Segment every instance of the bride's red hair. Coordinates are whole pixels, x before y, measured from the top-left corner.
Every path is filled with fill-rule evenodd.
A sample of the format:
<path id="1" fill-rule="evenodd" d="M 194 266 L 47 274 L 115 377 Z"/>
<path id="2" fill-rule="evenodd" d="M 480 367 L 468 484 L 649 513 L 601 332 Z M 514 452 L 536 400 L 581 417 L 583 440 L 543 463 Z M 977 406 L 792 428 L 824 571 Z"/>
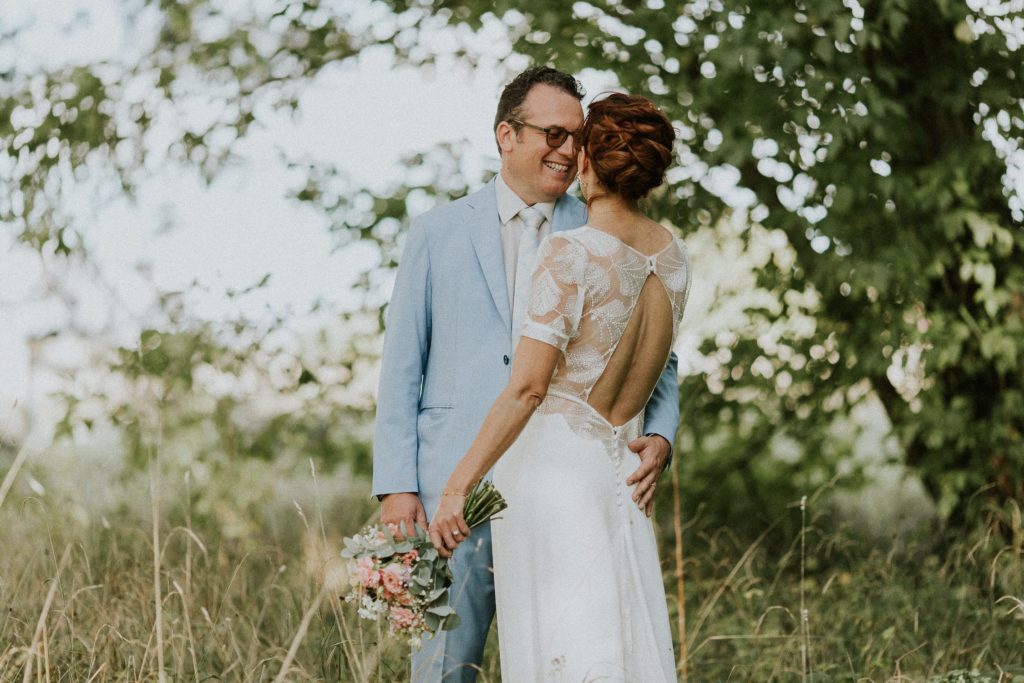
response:
<path id="1" fill-rule="evenodd" d="M 668 118 L 646 98 L 618 93 L 613 93 L 590 104 L 588 113 L 577 142 L 587 153 L 598 179 L 607 190 L 630 201 L 636 201 L 646 196 L 664 181 L 665 172 L 671 161 L 675 132 Z"/>

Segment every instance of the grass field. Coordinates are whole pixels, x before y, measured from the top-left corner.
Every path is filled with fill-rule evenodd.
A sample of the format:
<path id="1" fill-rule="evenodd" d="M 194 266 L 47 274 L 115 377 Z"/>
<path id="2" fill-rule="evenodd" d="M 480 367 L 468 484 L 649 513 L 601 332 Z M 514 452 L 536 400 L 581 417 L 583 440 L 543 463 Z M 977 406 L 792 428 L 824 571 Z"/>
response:
<path id="1" fill-rule="evenodd" d="M 253 462 L 127 471 L 107 460 L 65 456 L 13 464 L 13 455 L 0 460 L 7 481 L 0 494 L 0 681 L 402 681 L 407 675 L 403 649 L 371 625 L 359 621 L 337 598 L 339 540 L 371 520 L 377 505 L 367 497 L 367 483 L 342 471 L 317 477 L 308 463 Z M 838 523 L 823 499 L 808 508 L 802 533 L 780 543 L 766 526 L 761 540 L 751 540 L 704 519 L 687 520 L 684 529 L 688 681 L 1024 681 L 1024 530 L 1018 513 L 1003 516 L 1003 533 L 984 530 L 941 545 L 925 534 L 879 542 L 858 537 Z M 664 570 L 673 618 L 678 613 L 670 496 L 657 511 Z M 492 634 L 480 681 L 499 681 L 496 636 Z M 798 505 L 778 514 L 801 515 Z"/>

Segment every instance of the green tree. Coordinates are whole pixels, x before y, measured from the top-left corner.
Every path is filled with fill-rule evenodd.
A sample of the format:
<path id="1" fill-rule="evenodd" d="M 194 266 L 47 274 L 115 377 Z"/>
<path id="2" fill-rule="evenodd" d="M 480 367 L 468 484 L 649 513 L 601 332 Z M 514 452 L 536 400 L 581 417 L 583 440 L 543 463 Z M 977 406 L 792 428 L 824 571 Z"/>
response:
<path id="1" fill-rule="evenodd" d="M 615 72 L 624 89 L 650 97 L 679 123 L 685 169 L 649 207 L 653 214 L 689 230 L 740 207 L 759 223 L 785 235 L 796 259 L 765 262 L 760 284 L 779 295 L 779 306 L 751 311 L 746 333 L 706 341 L 705 354 L 726 359 L 707 375 L 687 377 L 682 386 L 686 433 L 696 451 L 693 477 L 729 486 L 757 505 L 767 484 L 799 481 L 816 468 L 832 464 L 829 425 L 867 395 L 878 395 L 906 452 L 906 462 L 919 472 L 945 518 L 962 523 L 976 491 L 990 501 L 1023 500 L 1024 440 L 1024 347 L 1017 341 L 1024 325 L 1023 204 L 1008 170 L 1008 156 L 1018 152 L 1024 101 L 1019 21 L 1011 3 L 918 3 L 901 0 L 871 3 L 828 0 L 750 5 L 738 2 L 579 2 L 568 12 L 539 2 L 392 2 L 396 12 L 427 12 L 479 30 L 499 16 L 515 36 L 513 50 L 572 71 L 604 66 Z M 780 434 L 802 449 L 798 463 L 786 468 L 768 462 Z M 814 322 L 809 334 L 787 336 L 779 322 L 809 306 Z"/>
<path id="2" fill-rule="evenodd" d="M 580 3 L 573 18 L 516 3 L 534 30 L 523 35 L 514 49 L 574 69 L 608 62 L 626 89 L 652 98 L 681 123 L 684 154 L 697 170 L 692 179 L 680 179 L 656 203 L 655 213 L 685 227 L 728 210 L 729 198 L 714 191 L 713 174 L 731 174 L 739 187 L 752 192 L 750 214 L 766 227 L 783 231 L 796 254 L 793 264 L 766 263 L 762 284 L 780 293 L 785 309 L 757 312 L 748 336 L 724 341 L 732 357 L 717 370 L 716 387 L 695 376 L 684 382 L 686 424 L 701 454 L 697 472 L 716 481 L 759 467 L 771 438 L 789 432 L 810 462 L 826 447 L 830 418 L 872 392 L 880 398 L 906 452 L 906 462 L 918 470 L 945 517 L 962 522 L 971 496 L 981 489 L 991 500 L 1024 499 L 1019 473 L 1024 469 L 1024 366 L 1022 360 L 1024 209 L 1021 195 L 1011 193 L 1006 156 L 1016 151 L 1023 126 L 1020 37 L 1011 32 L 1010 3 L 890 2 L 822 1 L 747 4 L 734 2 L 695 2 L 663 7 L 661 2 Z M 794 340 L 772 334 L 773 323 L 800 300 L 792 291 L 814 292 L 814 334 Z M 715 448 L 725 413 L 744 426 L 744 442 Z"/>
<path id="3" fill-rule="evenodd" d="M 610 68 L 626 90 L 649 96 L 678 122 L 682 167 L 647 208 L 689 234 L 739 210 L 755 225 L 741 236 L 749 243 L 780 238 L 787 246 L 761 262 L 758 284 L 776 297 L 748 311 L 744 327 L 703 343 L 707 371 L 684 378 L 682 391 L 689 478 L 712 483 L 736 511 L 763 509 L 774 494 L 822 481 L 843 453 L 830 434 L 835 420 L 868 395 L 879 397 L 907 456 L 950 521 L 963 522 L 977 490 L 994 503 L 1024 498 L 1019 473 L 1024 467 L 1021 333 L 1024 283 L 1021 180 L 1010 172 L 1023 126 L 1019 17 L 1011 3 L 815 0 L 750 5 L 729 0 L 576 2 L 568 9 L 538 0 L 479 2 L 388 0 L 371 3 L 280 0 L 269 10 L 227 10 L 214 0 L 154 1 L 130 4 L 137 17 L 155 18 L 159 31 L 131 64 L 73 65 L 49 74 L 12 73 L 3 86 L 0 218 L 37 249 L 87 256 L 88 238 L 62 211 L 62 188 L 89 173 L 116 178 L 115 191 L 130 191 L 143 173 L 151 131 L 191 98 L 217 96 L 223 103 L 219 117 L 198 129 L 180 125 L 169 156 L 213 176 L 258 117 L 259 106 L 295 107 L 301 87 L 325 68 L 371 49 L 391 49 L 399 61 L 424 66 L 439 58 L 431 37 L 448 25 L 462 38 L 503 25 L 515 52 L 568 69 Z M 433 174 L 380 196 L 351 187 L 329 163 L 311 163 L 295 198 L 316 204 L 330 215 L 339 241 L 368 238 L 381 246 L 383 268 L 393 266 L 411 195 L 454 197 L 476 182 L 454 173 L 456 148 L 427 153 L 410 161 Z M 470 63 L 495 59 L 464 39 L 447 53 Z M 798 453 L 795 461 L 776 458 L 783 442 Z"/>

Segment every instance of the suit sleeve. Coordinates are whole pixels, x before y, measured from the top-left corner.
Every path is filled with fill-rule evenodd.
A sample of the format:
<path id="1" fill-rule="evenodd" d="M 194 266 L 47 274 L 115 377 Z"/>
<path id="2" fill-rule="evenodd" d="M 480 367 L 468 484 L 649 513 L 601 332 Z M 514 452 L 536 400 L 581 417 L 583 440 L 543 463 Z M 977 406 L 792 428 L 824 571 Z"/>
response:
<path id="1" fill-rule="evenodd" d="M 417 453 L 418 449 L 417 422 L 422 382 L 430 343 L 431 317 L 430 262 L 426 230 L 414 224 L 410 230 L 397 273 L 387 315 L 379 384 L 373 448 L 373 472 L 372 493 L 377 496 L 401 492 L 418 492 Z"/>
<path id="2" fill-rule="evenodd" d="M 644 434 L 656 434 L 664 437 L 672 447 L 674 443 L 676 434 L 679 424 L 679 392 L 677 376 L 677 357 L 673 350 L 670 354 L 667 365 L 661 376 L 647 405 L 645 415 Z"/>

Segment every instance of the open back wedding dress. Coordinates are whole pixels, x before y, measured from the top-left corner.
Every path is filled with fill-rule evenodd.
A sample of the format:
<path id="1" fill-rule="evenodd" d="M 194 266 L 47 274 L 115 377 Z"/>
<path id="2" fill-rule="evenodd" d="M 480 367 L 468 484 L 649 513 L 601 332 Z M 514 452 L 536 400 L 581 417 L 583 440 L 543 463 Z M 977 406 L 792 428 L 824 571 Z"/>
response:
<path id="1" fill-rule="evenodd" d="M 523 334 L 563 350 L 546 397 L 517 440 L 495 466 L 494 480 L 509 506 L 492 525 L 501 670 L 503 683 L 583 683 L 587 681 L 674 682 L 675 662 L 662 576 L 652 523 L 631 499 L 633 487 L 624 483 L 641 461 L 626 445 L 643 433 L 643 410 L 667 362 L 685 306 L 690 272 L 684 243 L 674 237 L 657 254 L 643 254 L 608 233 L 588 226 L 551 235 L 541 245 Z"/>

